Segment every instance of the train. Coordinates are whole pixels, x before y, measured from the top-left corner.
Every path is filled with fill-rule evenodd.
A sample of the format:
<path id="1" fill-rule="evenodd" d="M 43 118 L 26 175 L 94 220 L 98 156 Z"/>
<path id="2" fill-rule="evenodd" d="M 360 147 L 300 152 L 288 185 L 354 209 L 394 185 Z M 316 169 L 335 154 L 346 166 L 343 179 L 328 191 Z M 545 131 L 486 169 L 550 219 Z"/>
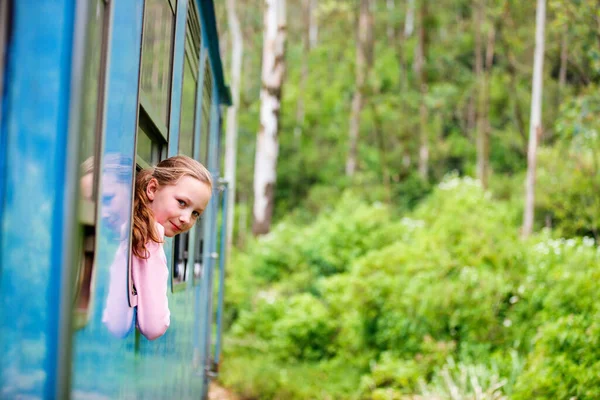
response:
<path id="1" fill-rule="evenodd" d="M 0 399 L 207 399 L 209 383 L 218 373 L 221 350 L 221 333 L 225 272 L 225 242 L 228 184 L 221 176 L 222 152 L 222 115 L 232 100 L 224 76 L 214 2 L 210 0 L 0 0 L 0 237 Z M 195 158 L 207 167 L 213 178 L 213 197 L 198 223 L 190 231 L 163 242 L 169 271 L 168 298 L 171 315 L 170 327 L 162 337 L 148 341 L 134 325 L 120 332 L 107 329 L 105 310 L 112 284 L 119 283 L 121 288 L 110 296 L 131 308 L 131 249 L 132 205 L 136 172 L 179 153 Z M 125 253 L 119 274 L 110 275 L 121 248 Z"/>

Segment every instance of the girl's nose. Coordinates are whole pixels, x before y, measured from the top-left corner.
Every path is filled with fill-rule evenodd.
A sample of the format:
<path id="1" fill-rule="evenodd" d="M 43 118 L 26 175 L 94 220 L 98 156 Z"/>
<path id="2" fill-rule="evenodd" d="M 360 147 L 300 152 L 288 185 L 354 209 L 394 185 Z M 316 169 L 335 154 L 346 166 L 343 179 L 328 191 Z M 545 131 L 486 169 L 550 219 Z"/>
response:
<path id="1" fill-rule="evenodd" d="M 188 224 L 190 222 L 191 216 L 191 212 L 189 216 L 188 213 L 182 213 L 179 218 L 182 223 Z"/>

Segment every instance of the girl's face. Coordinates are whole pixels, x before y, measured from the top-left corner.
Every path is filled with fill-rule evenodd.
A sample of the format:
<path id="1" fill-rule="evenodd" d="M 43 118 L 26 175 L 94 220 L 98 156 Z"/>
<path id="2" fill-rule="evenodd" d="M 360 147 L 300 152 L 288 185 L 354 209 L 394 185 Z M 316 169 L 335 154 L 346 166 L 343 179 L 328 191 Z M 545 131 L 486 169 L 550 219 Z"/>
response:
<path id="1" fill-rule="evenodd" d="M 148 184 L 146 191 L 156 221 L 164 227 L 165 231 L 165 236 L 172 237 L 180 233 L 188 231 L 194 224 L 205 209 L 211 197 L 211 188 L 206 184 L 190 176 L 184 176 L 174 185 L 169 185 L 159 186 L 157 180 L 153 178 Z"/>

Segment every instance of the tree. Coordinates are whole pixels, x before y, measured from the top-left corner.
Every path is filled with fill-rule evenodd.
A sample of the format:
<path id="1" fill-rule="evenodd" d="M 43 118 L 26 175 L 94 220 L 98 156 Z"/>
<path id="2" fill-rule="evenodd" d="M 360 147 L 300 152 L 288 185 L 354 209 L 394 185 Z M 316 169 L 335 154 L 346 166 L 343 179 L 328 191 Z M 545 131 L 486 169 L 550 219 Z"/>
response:
<path id="1" fill-rule="evenodd" d="M 281 94 L 285 72 L 285 52 L 286 30 L 285 0 L 266 0 L 264 16 L 263 50 L 260 101 L 260 126 L 257 136 L 254 175 L 254 184 L 253 231 L 254 236 L 269 233 L 274 205 L 274 189 L 276 181 L 276 171 L 278 152 L 278 136 L 281 98 Z"/>
<path id="2" fill-rule="evenodd" d="M 414 30 L 414 24 L 415 4 L 415 0 L 406 0 L 408 1 L 406 17 L 405 22 L 404 32 L 404 36 L 407 37 L 411 36 Z"/>
<path id="3" fill-rule="evenodd" d="M 483 187 L 487 189 L 489 176 L 490 131 L 489 114 L 489 87 L 490 73 L 493 63 L 495 44 L 495 28 L 493 22 L 488 30 L 487 37 L 487 45 L 485 55 L 485 61 L 483 55 L 483 33 L 480 25 L 486 21 L 486 16 L 484 0 L 476 0 L 474 5 L 475 11 L 475 70 L 478 92 L 478 104 L 476 117 L 477 123 L 476 143 L 477 155 L 477 177 L 480 181 Z"/>
<path id="4" fill-rule="evenodd" d="M 419 159 L 419 174 L 424 180 L 428 180 L 429 160 L 429 146 L 428 117 L 428 111 L 426 102 L 427 92 L 427 75 L 425 70 L 425 66 L 427 58 L 428 42 L 427 29 L 425 25 L 428 15 L 427 0 L 422 0 L 419 8 L 418 17 L 418 44 L 415 49 L 415 58 L 414 67 L 417 77 L 420 93 L 420 103 L 419 110 L 420 120 L 419 127 L 420 136 Z"/>
<path id="5" fill-rule="evenodd" d="M 528 237 L 532 231 L 534 215 L 535 185 L 536 157 L 538 142 L 542 132 L 541 119 L 543 81 L 542 83 L 543 71 L 545 17 L 545 0 L 537 0 L 536 23 L 536 33 L 533 78 L 530 127 L 527 160 L 527 172 L 525 186 L 526 191 L 524 213 L 524 218 L 522 232 L 523 237 Z"/>
<path id="6" fill-rule="evenodd" d="M 236 173 L 238 122 L 237 115 L 239 107 L 240 97 L 240 83 L 243 48 L 243 40 L 239 21 L 236 11 L 236 0 L 227 0 L 228 23 L 232 42 L 231 52 L 232 56 L 231 60 L 231 80 L 232 104 L 227 111 L 227 124 L 225 158 L 225 177 L 229 184 L 229 189 L 227 221 L 228 221 L 226 237 L 227 243 L 227 254 L 229 254 L 231 249 L 234 223 L 234 214 L 236 191 Z"/>
<path id="7" fill-rule="evenodd" d="M 370 4 L 371 0 L 361 0 L 358 21 L 358 35 L 356 44 L 355 87 L 352 101 L 349 132 L 349 148 L 346 163 L 346 175 L 351 177 L 355 173 L 357 162 L 357 153 L 358 139 L 360 127 L 360 114 L 363 108 L 365 84 L 371 57 L 368 56 L 372 49 L 372 29 Z"/>

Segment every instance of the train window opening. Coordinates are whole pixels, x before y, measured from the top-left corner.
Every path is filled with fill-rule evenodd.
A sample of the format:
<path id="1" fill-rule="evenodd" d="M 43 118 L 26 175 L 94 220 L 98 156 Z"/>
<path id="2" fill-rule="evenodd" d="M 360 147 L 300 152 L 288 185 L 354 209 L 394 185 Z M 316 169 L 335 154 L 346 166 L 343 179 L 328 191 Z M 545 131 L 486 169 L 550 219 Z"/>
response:
<path id="1" fill-rule="evenodd" d="M 175 236 L 174 241 L 175 258 L 172 270 L 173 286 L 172 284 L 173 291 L 177 291 L 179 288 L 183 288 L 185 286 L 179 284 L 186 282 L 188 277 L 188 269 L 187 267 L 188 263 L 189 233 L 187 232 Z"/>
<path id="2" fill-rule="evenodd" d="M 141 118 L 138 126 L 137 135 L 136 155 L 143 160 L 148 166 L 155 165 L 163 158 L 164 149 L 166 148 L 166 141 L 155 133 L 149 120 L 145 118 Z"/>
<path id="3" fill-rule="evenodd" d="M 194 141 L 194 128 L 196 121 L 196 109 L 198 86 L 200 47 L 200 24 L 195 2 L 190 2 L 187 12 L 186 23 L 186 32 L 184 46 L 184 60 L 181 111 L 179 123 L 179 134 L 178 153 L 194 158 L 194 149 L 197 145 Z M 188 268 L 190 243 L 193 236 L 186 232 L 175 237 L 174 247 L 173 274 L 173 292 L 186 286 L 180 284 L 187 281 L 189 274 Z M 195 243 L 200 239 L 194 238 Z"/>
<path id="4" fill-rule="evenodd" d="M 194 284 L 199 284 L 201 280 L 203 271 L 203 261 L 204 239 L 204 218 L 193 228 L 196 230 L 196 236 L 194 258 L 193 270 L 194 280 Z"/>
<path id="5" fill-rule="evenodd" d="M 208 154 L 210 130 L 211 111 L 213 91 L 213 81 L 212 70 L 208 58 L 206 58 L 204 70 L 203 88 L 202 95 L 202 116 L 200 146 L 200 161 L 205 165 L 207 165 L 208 159 Z"/>
<path id="6" fill-rule="evenodd" d="M 180 124 L 180 128 L 178 153 L 193 157 L 194 133 L 194 119 L 196 96 L 197 81 L 189 62 L 184 63 L 183 87 L 182 102 Z"/>
<path id="7" fill-rule="evenodd" d="M 178 150 L 180 154 L 184 154 L 193 158 L 195 113 L 196 107 L 196 98 L 198 82 L 198 72 L 200 48 L 200 38 L 195 29 L 199 29 L 199 25 L 195 11 L 195 6 L 191 3 L 192 6 L 188 8 L 186 36 L 185 41 L 185 53 L 183 77 L 182 102 L 181 109 L 179 143 Z"/>
<path id="8" fill-rule="evenodd" d="M 141 82 L 141 94 L 147 101 L 145 107 L 148 112 L 152 111 L 152 116 L 156 124 L 168 126 L 170 99 L 174 33 L 175 29 L 175 2 L 167 0 L 147 0 L 145 5 L 142 49 Z"/>

